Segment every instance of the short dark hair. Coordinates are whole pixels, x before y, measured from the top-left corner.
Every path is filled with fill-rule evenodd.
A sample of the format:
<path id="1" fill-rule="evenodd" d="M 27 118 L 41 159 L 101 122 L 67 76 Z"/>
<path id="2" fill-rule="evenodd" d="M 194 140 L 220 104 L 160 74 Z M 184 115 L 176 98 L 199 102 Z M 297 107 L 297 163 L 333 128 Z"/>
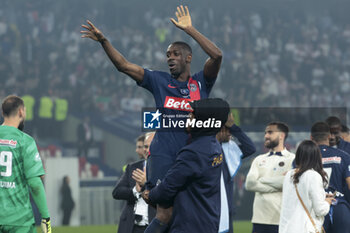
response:
<path id="1" fill-rule="evenodd" d="M 10 117 L 15 115 L 16 113 L 17 115 L 18 110 L 20 107 L 24 107 L 24 103 L 22 99 L 20 97 L 13 95 L 9 95 L 3 100 L 2 105 L 2 111 L 3 117 Z"/>
<path id="2" fill-rule="evenodd" d="M 285 135 L 284 141 L 286 141 L 287 137 L 288 137 L 289 129 L 288 125 L 282 122 L 274 121 L 275 122 L 271 122 L 266 126 L 276 125 L 278 130 L 284 133 Z"/>
<path id="3" fill-rule="evenodd" d="M 312 169 L 319 173 L 322 178 L 324 186 L 328 183 L 327 178 L 327 173 L 323 170 L 322 157 L 321 151 L 316 143 L 310 140 L 304 140 L 298 147 L 296 152 L 295 161 L 296 167 L 298 168 L 293 176 L 293 183 L 295 184 L 299 183 L 299 179 L 303 173 L 307 171 Z"/>
<path id="4" fill-rule="evenodd" d="M 145 134 L 141 134 L 143 135 L 138 136 L 136 140 L 136 142 L 140 142 L 141 141 L 143 143 L 145 139 Z"/>
<path id="5" fill-rule="evenodd" d="M 338 126 L 341 125 L 341 122 L 339 118 L 335 116 L 331 116 L 327 118 L 326 121 L 326 122 L 329 126 L 330 127 Z"/>
<path id="6" fill-rule="evenodd" d="M 216 135 L 226 123 L 230 109 L 229 104 L 225 100 L 218 98 L 208 98 L 206 99 L 202 99 L 191 102 L 190 101 L 190 105 L 193 111 L 191 112 L 196 120 L 205 121 L 212 119 L 220 122 L 220 126 L 211 126 L 206 128 L 196 127 L 198 126 L 191 127 L 190 132 L 193 139 L 200 136 L 205 136 Z"/>
<path id="7" fill-rule="evenodd" d="M 328 136 L 330 135 L 330 129 L 329 125 L 325 122 L 316 122 L 311 128 L 311 135 L 312 139 L 316 142 L 320 142 L 326 140 L 328 140 Z"/>
<path id="8" fill-rule="evenodd" d="M 170 45 L 177 45 L 181 47 L 183 49 L 187 51 L 191 54 L 192 54 L 192 50 L 190 46 L 186 43 L 182 41 L 177 41 L 175 42 L 174 42 Z"/>
<path id="9" fill-rule="evenodd" d="M 342 125 L 341 133 L 342 131 L 342 133 L 346 133 L 349 134 L 350 132 L 349 128 L 345 125 Z"/>

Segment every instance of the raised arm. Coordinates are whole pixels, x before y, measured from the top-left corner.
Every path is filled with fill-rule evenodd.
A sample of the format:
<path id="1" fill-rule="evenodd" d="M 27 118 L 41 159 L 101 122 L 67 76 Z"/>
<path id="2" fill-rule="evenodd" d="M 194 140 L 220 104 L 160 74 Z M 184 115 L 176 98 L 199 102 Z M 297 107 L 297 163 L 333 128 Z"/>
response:
<path id="1" fill-rule="evenodd" d="M 240 148 L 243 154 L 242 158 L 244 159 L 253 154 L 256 152 L 256 149 L 254 144 L 250 138 L 236 125 L 234 125 L 229 128 L 230 133 L 240 142 L 239 148 Z"/>
<path id="2" fill-rule="evenodd" d="M 84 38 L 89 38 L 96 41 L 100 42 L 105 52 L 108 56 L 114 65 L 120 72 L 124 73 L 139 83 L 143 81 L 144 72 L 143 68 L 135 64 L 129 62 L 119 51 L 115 49 L 112 45 L 105 37 L 101 31 L 96 27 L 88 20 L 87 21 L 87 25 L 82 25 L 82 27 L 87 30 L 84 30 L 80 31 L 82 35 L 81 37 Z"/>
<path id="3" fill-rule="evenodd" d="M 225 125 L 229 130 L 232 135 L 240 142 L 239 148 L 240 148 L 243 154 L 242 158 L 245 158 L 255 153 L 256 151 L 255 145 L 254 144 L 250 138 L 241 130 L 241 128 L 234 124 L 234 118 L 232 112 L 230 112 L 229 115 L 227 122 L 226 121 Z"/>
<path id="4" fill-rule="evenodd" d="M 204 76 L 207 78 L 216 78 L 220 68 L 222 57 L 222 53 L 220 49 L 216 45 L 203 35 L 194 27 L 192 25 L 191 18 L 187 5 L 185 8 L 181 5 L 180 7 L 177 7 L 176 18 L 177 16 L 177 21 L 171 17 L 171 21 L 175 24 L 174 25 L 184 31 L 194 39 L 209 56 L 205 64 L 204 69 Z"/>

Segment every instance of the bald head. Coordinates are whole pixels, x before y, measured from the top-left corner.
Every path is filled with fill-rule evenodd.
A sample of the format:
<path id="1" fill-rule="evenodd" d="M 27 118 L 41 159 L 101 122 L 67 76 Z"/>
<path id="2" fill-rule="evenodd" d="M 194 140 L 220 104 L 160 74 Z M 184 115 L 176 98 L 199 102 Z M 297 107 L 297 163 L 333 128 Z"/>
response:
<path id="1" fill-rule="evenodd" d="M 24 104 L 23 100 L 19 97 L 14 95 L 10 95 L 5 98 L 2 103 L 2 114 L 4 118 L 15 117 L 18 113 L 18 111 L 20 108 L 24 108 Z"/>
<path id="2" fill-rule="evenodd" d="M 24 126 L 24 122 L 26 115 L 25 107 L 24 104 L 23 100 L 19 97 L 14 95 L 11 95 L 6 97 L 2 103 L 2 114 L 4 118 L 4 125 L 12 126 L 21 130 L 23 130 Z"/>
<path id="3" fill-rule="evenodd" d="M 144 157 L 146 160 L 149 155 L 149 150 L 150 146 L 155 134 L 155 132 L 149 132 L 151 133 L 147 133 L 145 136 L 144 145 Z"/>

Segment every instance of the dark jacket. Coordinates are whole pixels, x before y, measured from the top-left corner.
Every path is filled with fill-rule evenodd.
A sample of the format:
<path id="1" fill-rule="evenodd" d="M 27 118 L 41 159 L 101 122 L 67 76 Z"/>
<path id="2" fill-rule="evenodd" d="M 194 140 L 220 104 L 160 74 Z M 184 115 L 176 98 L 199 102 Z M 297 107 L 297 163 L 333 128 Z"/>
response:
<path id="1" fill-rule="evenodd" d="M 229 233 L 233 233 L 233 226 L 232 224 L 235 213 L 234 194 L 233 195 L 234 187 L 234 183 L 233 179 L 231 179 L 229 171 L 227 165 L 225 158 L 224 161 L 222 168 L 223 168 L 223 175 L 224 179 L 227 198 L 229 210 L 229 216 L 230 220 L 229 229 Z M 240 129 L 240 127 L 233 125 L 229 130 L 232 136 L 233 136 L 239 141 L 240 145 L 238 145 L 243 155 L 242 154 L 242 159 L 243 159 L 255 153 L 256 149 L 254 144 L 250 138 Z"/>
<path id="2" fill-rule="evenodd" d="M 239 141 L 240 145 L 238 145 L 243 155 L 242 154 L 242 159 L 247 157 L 255 153 L 256 149 L 254 144 L 250 138 L 238 127 L 238 126 L 234 125 L 229 129 L 231 134 Z M 224 159 L 223 170 L 225 186 L 227 194 L 230 215 L 234 216 L 234 208 L 235 210 L 233 199 L 233 195 L 234 183 L 232 179 L 230 177 L 228 168 L 226 162 Z"/>
<path id="3" fill-rule="evenodd" d="M 152 203 L 158 203 L 165 206 L 173 203 L 173 221 L 168 232 L 196 232 L 217 233 L 219 228 L 220 208 L 220 184 L 221 166 L 223 161 L 221 146 L 214 135 L 200 137 L 193 139 L 192 143 L 181 149 L 173 166 L 168 172 L 162 182 L 150 191 L 149 198 Z"/>
<path id="4" fill-rule="evenodd" d="M 345 141 L 342 139 L 340 139 L 338 145 L 337 144 L 337 149 L 343 150 L 344 151 L 349 154 L 350 154 L 350 143 L 346 141 Z"/>
<path id="5" fill-rule="evenodd" d="M 93 140 L 93 130 L 91 126 L 89 126 L 91 131 L 91 137 L 89 141 L 86 140 L 86 130 L 84 124 L 85 123 L 81 123 L 78 125 L 77 132 L 77 137 L 79 142 L 92 142 Z"/>
<path id="6" fill-rule="evenodd" d="M 126 204 L 123 209 L 119 222 L 118 233 L 131 233 L 133 229 L 135 217 L 134 212 L 134 206 L 137 200 L 137 199 L 133 194 L 132 190 L 135 186 L 135 182 L 132 178 L 132 173 L 135 169 L 139 168 L 139 169 L 143 170 L 144 160 L 141 160 L 127 165 L 126 170 L 118 182 L 112 193 L 114 199 L 122 200 L 126 200 Z M 149 223 L 155 217 L 156 211 L 153 207 L 149 206 L 148 209 L 148 217 Z"/>
<path id="7" fill-rule="evenodd" d="M 71 190 L 69 186 L 70 185 L 64 184 L 61 188 L 61 194 L 62 198 L 61 203 L 61 208 L 63 211 L 67 211 L 69 212 L 73 210 L 75 206 L 75 203 L 72 197 Z"/>

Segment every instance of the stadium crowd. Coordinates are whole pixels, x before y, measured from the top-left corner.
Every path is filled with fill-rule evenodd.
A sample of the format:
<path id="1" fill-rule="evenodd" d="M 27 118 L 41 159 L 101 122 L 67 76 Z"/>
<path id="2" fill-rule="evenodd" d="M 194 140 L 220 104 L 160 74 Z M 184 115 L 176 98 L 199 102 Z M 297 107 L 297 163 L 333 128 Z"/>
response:
<path id="1" fill-rule="evenodd" d="M 183 35 L 174 29 L 166 15 L 174 8 L 168 6 L 159 13 L 157 7 L 143 11 L 137 20 L 132 17 L 123 17 L 126 11 L 139 14 L 127 4 L 120 5 L 110 2 L 110 9 L 98 7 L 91 1 L 84 1 L 85 7 L 78 4 L 68 7 L 59 2 L 37 0 L 28 2 L 22 5 L 5 2 L 0 10 L 0 78 L 5 88 L 0 89 L 0 97 L 4 97 L 11 92 L 19 95 L 30 94 L 38 98 L 44 95 L 67 98 L 70 104 L 70 112 L 87 112 L 98 111 L 110 115 L 117 115 L 122 111 L 138 110 L 144 106 L 152 106 L 151 98 L 135 86 L 132 81 L 115 71 L 103 52 L 95 45 L 81 40 L 79 34 L 80 26 L 86 18 L 91 19 L 102 28 L 106 35 L 128 60 L 149 68 L 167 70 L 164 51 L 169 43 L 176 40 L 184 40 Z M 329 12 L 296 8 L 291 7 L 291 11 L 275 11 L 262 8 L 234 10 L 221 8 L 220 15 L 212 9 L 199 7 L 193 8 L 193 17 L 197 28 L 202 31 L 218 45 L 224 53 L 224 59 L 217 83 L 213 91 L 213 95 L 227 99 L 231 106 L 243 107 L 262 106 L 304 107 L 345 106 L 350 105 L 345 101 L 350 95 L 350 24 L 347 15 L 336 15 Z M 193 60 L 193 67 L 199 67 L 206 58 L 204 53 L 198 52 L 200 57 Z M 191 40 L 194 52 L 201 49 Z"/>
<path id="2" fill-rule="evenodd" d="M 126 10 L 137 11 L 127 4 L 110 3 L 111 8 L 97 7 L 93 1 L 87 1 L 86 6 L 68 6 L 59 2 L 35 0 L 18 7 L 20 3 L 9 4 L 6 0 L 0 12 L 0 80 L 3 84 L 0 94 L 0 100 L 12 92 L 20 96 L 30 95 L 38 99 L 44 96 L 67 99 L 72 113 L 76 112 L 85 113 L 98 112 L 105 116 L 116 116 L 125 111 L 138 112 L 143 106 L 152 106 L 150 95 L 137 89 L 134 83 L 123 74 L 116 72 L 101 49 L 94 44 L 80 39 L 79 30 L 84 18 L 93 19 L 95 23 L 103 29 L 109 39 L 130 61 L 148 68 L 166 70 L 164 50 L 171 41 L 184 40 L 183 35 L 173 27 L 166 16 L 171 7 L 162 9 L 162 14 L 156 8 L 144 10 L 140 17 L 126 17 Z M 273 9 L 257 9 L 237 11 L 230 9 L 222 9 L 220 15 L 210 8 L 197 7 L 193 9 L 193 17 L 197 27 L 216 43 L 224 53 L 223 64 L 212 95 L 227 100 L 231 106 L 248 107 L 256 106 L 263 107 L 302 107 L 349 106 L 346 100 L 350 97 L 350 24 L 346 15 L 320 11 L 298 11 L 294 9 L 287 13 L 283 11 L 274 13 Z M 206 58 L 201 49 L 194 41 L 189 41 L 195 54 L 203 54 L 193 61 L 194 70 L 198 69 Z M 280 151 L 270 151 L 264 157 L 273 158 L 284 155 Z M 322 140 L 326 141 L 328 150 L 328 138 L 333 132 L 328 127 L 322 133 L 326 135 Z M 278 166 L 287 168 L 284 162 L 278 161 Z M 242 184 L 244 178 L 238 177 Z M 287 137 L 286 132 L 281 143 Z M 340 188 L 346 187 L 341 183 Z M 284 174 L 285 170 L 279 170 Z"/>

